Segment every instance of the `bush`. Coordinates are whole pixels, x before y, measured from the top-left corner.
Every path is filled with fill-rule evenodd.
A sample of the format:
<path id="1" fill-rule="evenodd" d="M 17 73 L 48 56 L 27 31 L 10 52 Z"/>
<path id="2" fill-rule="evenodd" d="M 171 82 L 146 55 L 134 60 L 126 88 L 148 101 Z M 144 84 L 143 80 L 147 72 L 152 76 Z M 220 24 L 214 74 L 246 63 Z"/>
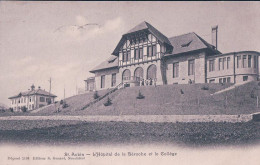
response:
<path id="1" fill-rule="evenodd" d="M 66 108 L 70 106 L 64 101 L 63 100 L 62 108 Z"/>
<path id="2" fill-rule="evenodd" d="M 0 112 L 3 113 L 5 112 L 5 109 L 0 109 Z"/>
<path id="3" fill-rule="evenodd" d="M 10 112 L 14 112 L 13 108 L 9 108 Z"/>
<path id="4" fill-rule="evenodd" d="M 93 98 L 96 99 L 100 97 L 101 96 L 99 96 L 97 91 L 95 91 Z"/>
<path id="5" fill-rule="evenodd" d="M 63 100 L 60 100 L 60 105 L 61 105 L 65 102 Z"/>
<path id="6" fill-rule="evenodd" d="M 107 101 L 104 103 L 104 106 L 108 106 L 112 105 L 112 102 L 110 98 L 108 97 Z"/>
<path id="7" fill-rule="evenodd" d="M 200 89 L 205 90 L 209 90 L 209 87 L 205 86 L 204 86 Z"/>
<path id="8" fill-rule="evenodd" d="M 24 106 L 21 107 L 22 112 L 26 112 L 27 110 L 28 109 Z"/>
<path id="9" fill-rule="evenodd" d="M 140 91 L 139 89 L 139 93 L 137 97 L 135 98 L 140 99 L 144 99 L 145 97 Z"/>

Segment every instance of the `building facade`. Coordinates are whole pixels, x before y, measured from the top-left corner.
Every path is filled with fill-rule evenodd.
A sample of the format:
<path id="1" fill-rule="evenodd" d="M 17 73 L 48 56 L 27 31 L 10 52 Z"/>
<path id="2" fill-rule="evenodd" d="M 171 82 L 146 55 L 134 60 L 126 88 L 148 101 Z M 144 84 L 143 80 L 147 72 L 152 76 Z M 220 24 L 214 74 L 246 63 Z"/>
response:
<path id="1" fill-rule="evenodd" d="M 11 102 L 11 104 L 10 108 L 11 108 L 15 111 L 21 111 L 22 109 L 22 107 L 24 107 L 28 110 L 33 110 L 42 107 L 55 102 L 54 101 L 56 96 L 46 91 L 41 89 L 40 87 L 37 89 L 36 90 L 34 85 L 32 85 L 30 90 L 29 90 L 25 92 L 20 92 L 19 94 L 8 98 Z"/>
<path id="2" fill-rule="evenodd" d="M 235 52 L 223 54 L 217 50 L 217 33 L 218 27 L 216 26 L 212 28 L 212 44 L 208 43 L 194 32 L 189 33 L 174 37 L 168 38 L 147 22 L 143 22 L 123 35 L 112 54 L 108 59 L 90 71 L 91 73 L 95 74 L 94 81 L 90 82 L 95 89 L 86 88 L 86 91 L 107 89 L 115 87 L 119 84 L 126 86 L 155 85 L 172 84 L 205 83 L 237 83 L 245 81 L 258 80 L 259 74 L 259 52 L 253 51 L 247 51 Z M 86 81 L 86 86 L 89 86 L 89 81 Z"/>

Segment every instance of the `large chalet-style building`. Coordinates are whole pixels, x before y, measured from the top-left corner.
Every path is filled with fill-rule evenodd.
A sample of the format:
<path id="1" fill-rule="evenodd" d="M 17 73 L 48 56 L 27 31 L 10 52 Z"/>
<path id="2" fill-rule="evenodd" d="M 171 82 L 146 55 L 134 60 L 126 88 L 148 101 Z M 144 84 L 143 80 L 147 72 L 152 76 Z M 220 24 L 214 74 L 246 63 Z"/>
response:
<path id="1" fill-rule="evenodd" d="M 25 92 L 20 92 L 20 93 L 14 96 L 7 98 L 11 100 L 11 103 L 10 108 L 13 108 L 14 111 L 21 111 L 22 107 L 26 107 L 28 111 L 29 110 L 34 110 L 52 103 L 54 103 L 54 100 L 56 96 L 44 90 L 42 90 L 39 86 L 37 90 L 33 84 L 31 87 L 32 88 Z"/>
<path id="2" fill-rule="evenodd" d="M 150 85 L 156 83 L 157 85 L 170 84 L 205 83 L 236 83 L 246 81 L 258 80 L 260 72 L 259 67 L 259 52 L 253 51 L 248 51 L 234 52 L 223 54 L 217 50 L 217 33 L 218 27 L 216 26 L 212 28 L 212 44 L 208 43 L 194 32 L 168 38 L 147 22 L 143 22 L 123 35 L 110 57 L 105 61 L 90 71 L 92 73 L 96 76 L 86 79 L 86 90 L 88 91 L 112 88 L 122 83 L 126 86 L 131 86 Z"/>

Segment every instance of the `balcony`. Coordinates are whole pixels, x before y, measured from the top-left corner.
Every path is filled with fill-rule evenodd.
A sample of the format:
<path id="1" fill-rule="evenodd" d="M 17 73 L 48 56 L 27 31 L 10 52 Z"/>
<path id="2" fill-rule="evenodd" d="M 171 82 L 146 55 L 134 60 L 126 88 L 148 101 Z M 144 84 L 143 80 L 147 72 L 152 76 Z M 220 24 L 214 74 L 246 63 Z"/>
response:
<path id="1" fill-rule="evenodd" d="M 119 66 L 127 66 L 136 64 L 145 63 L 153 61 L 160 59 L 161 59 L 161 58 L 163 55 L 164 54 L 160 52 L 158 53 L 157 54 L 153 56 L 149 56 L 149 57 L 146 55 L 142 56 L 144 57 L 140 59 L 136 59 L 132 58 L 131 59 L 127 61 L 119 60 Z"/>

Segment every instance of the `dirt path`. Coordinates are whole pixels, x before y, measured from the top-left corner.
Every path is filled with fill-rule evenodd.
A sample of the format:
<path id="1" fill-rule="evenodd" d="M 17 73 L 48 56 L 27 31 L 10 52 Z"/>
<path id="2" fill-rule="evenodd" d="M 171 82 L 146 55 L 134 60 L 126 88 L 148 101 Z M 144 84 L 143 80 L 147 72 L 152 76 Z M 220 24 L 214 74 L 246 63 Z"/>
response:
<path id="1" fill-rule="evenodd" d="M 126 122 L 137 122 L 154 123 L 152 122 L 160 123 L 169 122 L 173 123 L 180 122 L 229 122 L 233 123 L 240 122 L 246 122 L 252 120 L 252 115 L 250 114 L 246 114 L 248 115 L 133 115 L 111 116 L 8 116 L 0 117 L 0 120 L 71 120 L 76 121 L 97 122 L 115 122 L 119 121 Z"/>

